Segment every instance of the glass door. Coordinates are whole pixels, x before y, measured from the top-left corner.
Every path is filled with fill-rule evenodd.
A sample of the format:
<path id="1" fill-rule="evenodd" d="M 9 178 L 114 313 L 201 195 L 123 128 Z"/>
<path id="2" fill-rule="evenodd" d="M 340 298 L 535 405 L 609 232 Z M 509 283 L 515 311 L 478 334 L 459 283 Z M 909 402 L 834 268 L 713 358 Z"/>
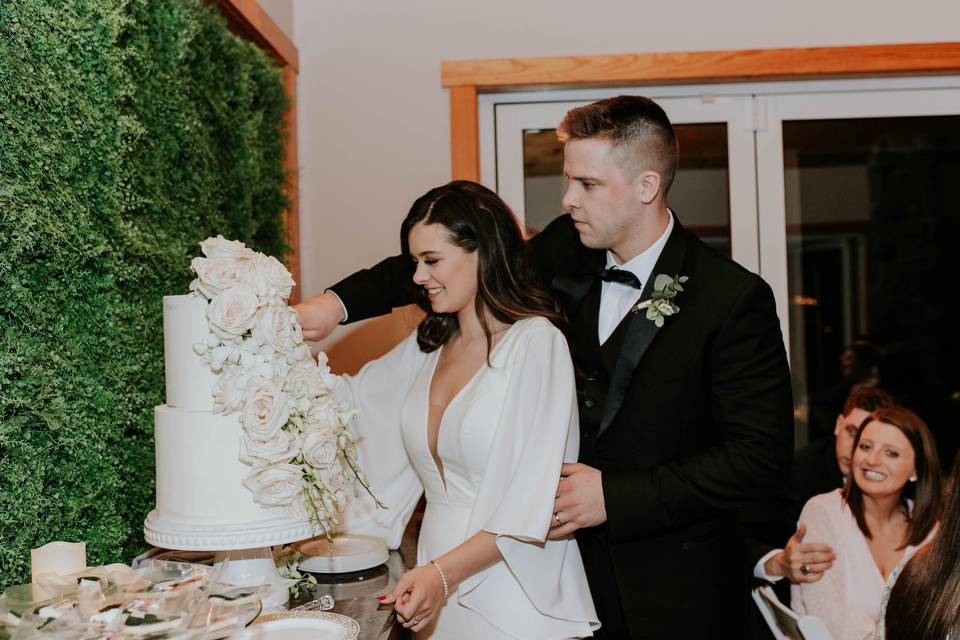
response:
<path id="1" fill-rule="evenodd" d="M 747 96 L 656 98 L 674 124 L 680 139 L 680 166 L 669 196 L 669 205 L 683 225 L 754 272 L 759 270 L 758 238 L 754 161 L 752 98 Z M 585 100 L 519 104 L 499 104 L 495 106 L 495 164 L 493 185 L 523 221 L 529 233 L 535 233 L 561 213 L 561 200 L 565 186 L 562 170 L 563 158 L 562 145 L 557 141 L 555 127 L 569 109 L 589 103 L 592 99 Z"/>
<path id="2" fill-rule="evenodd" d="M 958 332 L 960 251 L 960 89 L 915 90 L 763 96 L 767 125 L 757 131 L 757 180 L 760 206 L 761 272 L 774 288 L 790 351 L 799 444 L 831 433 L 836 417 L 852 387 L 877 384 L 894 392 L 932 426 L 944 460 L 951 463 L 960 430 L 960 336 Z"/>

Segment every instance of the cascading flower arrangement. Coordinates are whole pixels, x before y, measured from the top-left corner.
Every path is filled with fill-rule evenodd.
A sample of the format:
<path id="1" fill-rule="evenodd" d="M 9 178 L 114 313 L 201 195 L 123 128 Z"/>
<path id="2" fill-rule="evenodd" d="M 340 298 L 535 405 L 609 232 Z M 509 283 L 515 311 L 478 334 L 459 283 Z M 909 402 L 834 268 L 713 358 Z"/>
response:
<path id="1" fill-rule="evenodd" d="M 352 489 L 356 497 L 370 486 L 357 461 L 356 443 L 348 426 L 357 413 L 333 397 L 339 381 L 330 371 L 323 353 L 315 363 L 304 340 L 297 313 L 286 305 L 295 280 L 278 259 L 258 253 L 241 243 L 218 236 L 199 243 L 205 257 L 195 257 L 190 264 L 197 277 L 190 285 L 191 291 L 208 299 L 207 318 L 210 332 L 205 341 L 194 345 L 194 351 L 218 377 L 212 392 L 215 413 L 225 414 L 238 413 L 243 426 L 239 460 L 252 468 L 242 482 L 260 506 L 283 508 L 290 518 L 313 521 L 329 539 L 338 527 L 336 514 L 344 505 L 347 489 Z"/>

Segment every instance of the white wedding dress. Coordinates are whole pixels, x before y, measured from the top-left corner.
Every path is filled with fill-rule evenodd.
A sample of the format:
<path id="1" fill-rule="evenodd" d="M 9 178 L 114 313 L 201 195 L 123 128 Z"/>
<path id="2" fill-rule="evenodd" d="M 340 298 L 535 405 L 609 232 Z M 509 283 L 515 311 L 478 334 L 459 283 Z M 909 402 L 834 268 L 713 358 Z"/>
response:
<path id="1" fill-rule="evenodd" d="M 441 418 L 437 447 L 443 475 L 432 457 L 426 440 L 430 385 L 441 350 L 421 353 L 414 333 L 383 357 L 366 365 L 356 376 L 342 376 L 335 392 L 361 411 L 354 428 L 359 438 L 360 462 L 376 494 L 390 509 L 378 511 L 367 497 L 351 501 L 342 521 L 344 531 L 379 535 L 394 549 L 421 494 L 425 492 L 427 503 L 418 544 L 418 565 L 429 563 L 483 529 L 494 534 L 503 559 L 461 583 L 448 597 L 434 625 L 416 637 L 440 640 L 557 639 L 589 636 L 599 626 L 575 540 L 546 541 L 561 463 L 576 461 L 579 435 L 573 368 L 563 335 L 545 318 L 528 318 L 513 324 L 493 349 L 489 360 L 450 402 Z"/>

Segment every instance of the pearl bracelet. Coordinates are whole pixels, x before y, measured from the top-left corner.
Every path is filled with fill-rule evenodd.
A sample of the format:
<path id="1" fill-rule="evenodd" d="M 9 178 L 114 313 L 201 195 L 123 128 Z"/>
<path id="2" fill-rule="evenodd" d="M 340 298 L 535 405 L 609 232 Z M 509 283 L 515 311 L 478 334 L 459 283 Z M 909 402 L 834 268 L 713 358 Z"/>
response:
<path id="1" fill-rule="evenodd" d="M 448 582 L 444 572 L 440 566 L 434 559 L 429 562 L 435 567 L 438 572 L 442 582 L 443 590 L 443 595 L 446 600 L 449 594 L 448 586 Z"/>

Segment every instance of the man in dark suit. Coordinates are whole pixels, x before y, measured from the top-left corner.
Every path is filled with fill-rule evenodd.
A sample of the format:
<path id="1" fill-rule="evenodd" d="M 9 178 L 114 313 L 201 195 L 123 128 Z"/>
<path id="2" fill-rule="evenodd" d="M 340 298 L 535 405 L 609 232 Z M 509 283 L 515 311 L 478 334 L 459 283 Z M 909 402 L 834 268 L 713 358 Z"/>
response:
<path id="1" fill-rule="evenodd" d="M 529 242 L 536 269 L 556 294 L 570 322 L 570 348 L 580 374 L 581 463 L 565 466 L 557 493 L 551 537 L 577 534 L 605 638 L 741 637 L 745 611 L 744 545 L 735 510 L 746 500 L 770 494 L 785 481 L 792 451 L 793 430 L 790 379 L 772 292 L 763 280 L 711 249 L 684 228 L 667 207 L 666 197 L 679 161 L 676 136 L 663 110 L 649 99 L 622 95 L 570 111 L 561 124 L 568 188 L 562 204 L 567 212 Z M 409 261 L 393 257 L 332 287 L 346 309 L 328 292 L 299 307 L 308 339 L 329 331 L 329 318 L 353 320 L 380 314 L 409 301 Z"/>

